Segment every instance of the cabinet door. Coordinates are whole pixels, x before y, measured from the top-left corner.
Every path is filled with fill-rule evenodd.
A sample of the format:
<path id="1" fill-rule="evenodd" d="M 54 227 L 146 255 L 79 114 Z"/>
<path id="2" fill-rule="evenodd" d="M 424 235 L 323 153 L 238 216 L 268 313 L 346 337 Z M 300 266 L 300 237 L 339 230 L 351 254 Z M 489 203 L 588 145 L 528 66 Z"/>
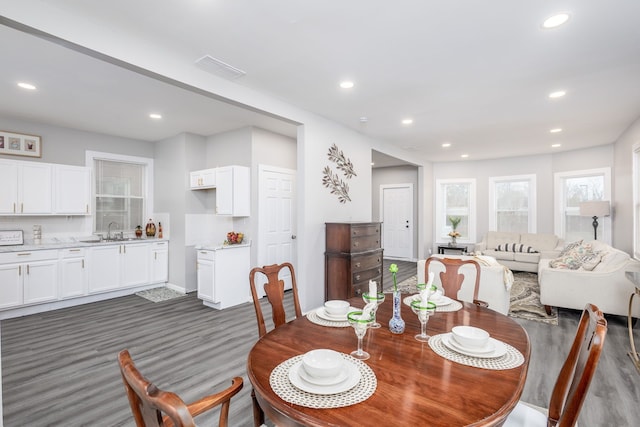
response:
<path id="1" fill-rule="evenodd" d="M 24 214 L 52 214 L 52 170 L 51 165 L 28 162 L 24 162 L 19 168 L 19 207 L 18 212 Z"/>
<path id="2" fill-rule="evenodd" d="M 120 259 L 121 245 L 93 246 L 90 251 L 89 268 L 89 293 L 108 291 L 116 289 L 120 286 Z"/>
<path id="3" fill-rule="evenodd" d="M 168 281 L 168 255 L 167 242 L 158 243 L 152 244 L 150 269 L 151 281 L 153 283 L 160 283 Z"/>
<path id="4" fill-rule="evenodd" d="M 56 300 L 58 296 L 57 281 L 57 274 L 58 260 L 35 261 L 27 263 L 23 267 L 23 281 L 24 303 L 36 303 Z"/>
<path id="5" fill-rule="evenodd" d="M 190 173 L 190 187 L 193 189 L 201 189 L 214 188 L 216 185 L 216 168 L 212 169 L 208 169 L 204 170 L 194 171 Z"/>
<path id="6" fill-rule="evenodd" d="M 124 244 L 122 247 L 122 281 L 121 283 L 123 287 L 130 287 L 145 284 L 149 282 L 149 244 Z"/>
<path id="7" fill-rule="evenodd" d="M 0 185 L 0 213 L 7 214 L 12 214 L 17 213 L 18 205 L 18 169 L 16 164 L 11 162 L 0 162 L 0 181 L 3 185 Z"/>
<path id="8" fill-rule="evenodd" d="M 211 302 L 214 302 L 214 265 L 212 260 L 198 257 L 197 264 L 197 276 L 198 294 L 198 298 Z"/>
<path id="9" fill-rule="evenodd" d="M 216 168 L 216 214 L 221 215 L 233 215 L 233 169 L 230 167 Z"/>
<path id="10" fill-rule="evenodd" d="M 23 301 L 22 272 L 22 264 L 0 264 L 0 308 L 7 308 L 21 305 Z"/>
<path id="11" fill-rule="evenodd" d="M 76 257 L 74 258 L 65 258 L 60 260 L 60 298 L 66 298 L 86 295 L 87 291 L 87 273 L 85 257 Z"/>
<path id="12" fill-rule="evenodd" d="M 54 213 L 58 214 L 73 215 L 86 215 L 90 213 L 91 197 L 91 193 L 90 189 L 91 181 L 90 169 L 85 167 L 62 165 L 55 165 L 55 191 L 54 195 L 55 205 Z"/>

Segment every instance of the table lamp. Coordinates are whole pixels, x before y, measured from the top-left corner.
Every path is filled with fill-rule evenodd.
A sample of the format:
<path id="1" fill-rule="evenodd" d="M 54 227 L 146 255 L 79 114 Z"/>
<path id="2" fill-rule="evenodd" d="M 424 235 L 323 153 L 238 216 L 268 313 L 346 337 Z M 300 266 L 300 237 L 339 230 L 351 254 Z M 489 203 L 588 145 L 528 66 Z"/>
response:
<path id="1" fill-rule="evenodd" d="M 593 218 L 594 240 L 597 240 L 598 217 L 610 216 L 610 201 L 587 201 L 579 204 L 580 216 L 588 216 Z"/>

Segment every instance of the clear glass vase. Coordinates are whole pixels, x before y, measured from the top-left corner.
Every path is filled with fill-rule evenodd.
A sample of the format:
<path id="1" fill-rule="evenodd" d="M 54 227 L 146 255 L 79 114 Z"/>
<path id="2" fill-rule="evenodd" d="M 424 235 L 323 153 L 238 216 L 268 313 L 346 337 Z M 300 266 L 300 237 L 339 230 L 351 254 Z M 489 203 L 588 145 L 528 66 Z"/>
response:
<path id="1" fill-rule="evenodd" d="M 394 290 L 393 295 L 393 315 L 389 322 L 389 328 L 391 333 L 398 334 L 402 334 L 405 329 L 405 323 L 401 316 L 401 306 L 402 302 L 401 293 L 399 290 Z"/>

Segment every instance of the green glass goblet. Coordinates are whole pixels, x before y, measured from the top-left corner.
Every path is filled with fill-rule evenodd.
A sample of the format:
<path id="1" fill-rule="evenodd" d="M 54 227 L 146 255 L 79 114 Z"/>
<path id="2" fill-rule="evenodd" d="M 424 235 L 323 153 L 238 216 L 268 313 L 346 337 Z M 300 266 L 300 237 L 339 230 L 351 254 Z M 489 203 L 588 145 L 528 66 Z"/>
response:
<path id="1" fill-rule="evenodd" d="M 371 296 L 366 292 L 362 294 L 365 304 L 376 303 L 372 311 L 373 313 L 373 322 L 370 326 L 370 328 L 380 328 L 381 324 L 376 320 L 376 312 L 379 305 L 385 301 L 385 297 L 384 293 L 378 293 L 374 296 Z"/>
<path id="2" fill-rule="evenodd" d="M 421 325 L 421 334 L 415 335 L 415 339 L 422 342 L 429 342 L 430 336 L 426 334 L 426 325 L 428 321 L 430 316 L 435 312 L 436 308 L 436 304 L 432 302 L 427 302 L 425 306 L 421 300 L 413 301 L 412 300 L 411 305 L 412 311 L 417 315 Z"/>
<path id="3" fill-rule="evenodd" d="M 362 342 L 367 330 L 374 321 L 374 317 L 371 311 L 368 316 L 364 316 L 362 311 L 354 311 L 348 313 L 347 316 L 348 321 L 354 330 L 358 339 L 358 344 L 357 349 L 350 353 L 354 358 L 361 360 L 365 360 L 369 359 L 370 355 L 362 349 Z"/>

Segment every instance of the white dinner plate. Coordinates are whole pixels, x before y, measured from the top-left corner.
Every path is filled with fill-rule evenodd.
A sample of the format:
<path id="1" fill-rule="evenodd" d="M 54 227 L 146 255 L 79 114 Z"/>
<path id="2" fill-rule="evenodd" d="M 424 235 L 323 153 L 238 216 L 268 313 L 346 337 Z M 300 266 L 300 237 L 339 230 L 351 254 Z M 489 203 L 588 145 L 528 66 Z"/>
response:
<path id="1" fill-rule="evenodd" d="M 347 315 L 337 316 L 327 313 L 324 307 L 321 307 L 316 310 L 316 314 L 322 319 L 336 322 L 343 322 L 347 321 Z M 363 309 L 354 308 L 356 307 L 350 307 L 347 312 L 357 311 L 361 311 Z"/>
<path id="2" fill-rule="evenodd" d="M 480 348 L 473 348 L 467 347 L 462 344 L 458 342 L 453 334 L 449 334 L 447 338 L 450 347 L 457 351 L 459 350 L 474 354 L 484 354 L 491 353 L 495 351 L 495 344 L 489 339 L 484 347 Z"/>
<path id="3" fill-rule="evenodd" d="M 354 387 L 360 382 L 361 376 L 358 366 L 350 362 L 345 360 L 345 365 L 348 371 L 347 376 L 343 381 L 336 384 L 328 385 L 322 385 L 309 383 L 300 376 L 300 373 L 302 362 L 298 362 L 291 367 L 289 371 L 289 379 L 294 386 L 299 389 L 306 392 L 321 395 L 327 395 L 341 393 L 349 390 Z"/>
<path id="4" fill-rule="evenodd" d="M 493 338 L 489 338 L 490 343 L 493 344 L 494 348 L 492 352 L 481 353 L 461 347 L 458 343 L 453 340 L 450 333 L 442 335 L 442 341 L 446 347 L 454 351 L 467 356 L 479 358 L 497 358 L 502 356 L 507 353 L 507 349 L 506 345 L 502 342 Z"/>
<path id="5" fill-rule="evenodd" d="M 438 300 L 429 299 L 429 301 L 435 303 L 437 307 L 440 307 L 450 305 L 454 301 L 450 298 L 445 296 L 441 296 Z M 403 299 L 404 304 L 410 306 L 412 301 L 416 301 L 420 300 L 420 295 L 418 294 L 414 294 Z"/>
<path id="6" fill-rule="evenodd" d="M 299 367 L 298 372 L 299 376 L 305 381 L 311 384 L 324 386 L 329 385 L 334 385 L 342 382 L 348 378 L 349 372 L 349 367 L 347 366 L 347 362 L 345 362 L 339 372 L 335 377 L 325 378 L 312 377 L 305 371 L 304 367 Z"/>

